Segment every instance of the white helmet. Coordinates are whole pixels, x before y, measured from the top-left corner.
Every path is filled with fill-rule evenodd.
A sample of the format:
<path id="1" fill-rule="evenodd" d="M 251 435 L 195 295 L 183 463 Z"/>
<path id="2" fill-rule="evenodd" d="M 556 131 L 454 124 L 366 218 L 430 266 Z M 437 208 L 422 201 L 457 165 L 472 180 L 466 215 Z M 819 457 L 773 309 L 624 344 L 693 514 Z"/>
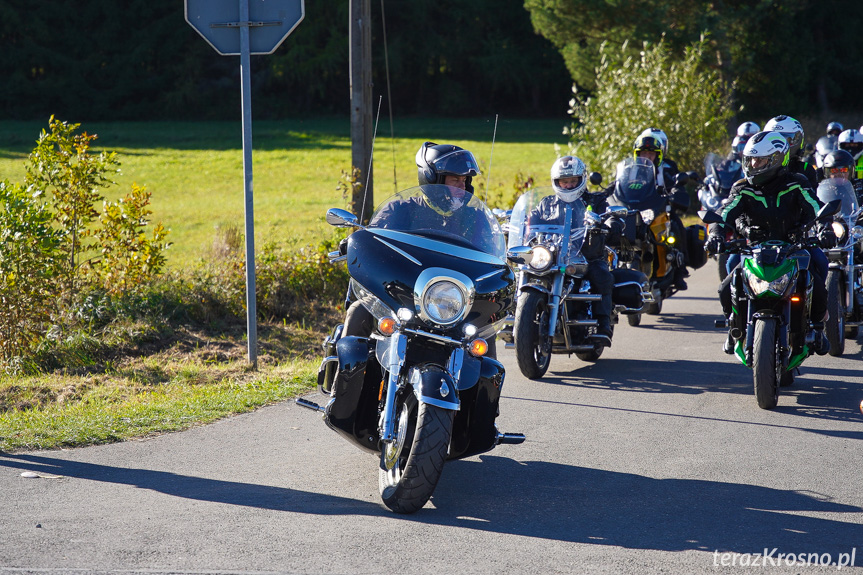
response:
<path id="1" fill-rule="evenodd" d="M 564 156 L 555 161 L 551 169 L 551 174 L 552 186 L 557 196 L 564 202 L 572 202 L 579 198 L 586 190 L 587 179 L 586 176 L 587 168 L 582 160 L 573 156 Z M 559 178 L 580 178 L 574 188 L 564 188 L 559 185 Z"/>
<path id="2" fill-rule="evenodd" d="M 791 157 L 796 157 L 802 150 L 804 139 L 804 131 L 800 122 L 793 118 L 785 115 L 780 115 L 769 120 L 765 126 L 764 130 L 769 131 L 780 132 L 788 141 L 790 149 L 789 152 Z"/>
<path id="3" fill-rule="evenodd" d="M 853 129 L 843 131 L 839 136 L 838 141 L 838 148 L 848 151 L 851 154 L 855 161 L 863 154 L 863 134 L 857 130 Z"/>
<path id="4" fill-rule="evenodd" d="M 741 137 L 747 139 L 760 131 L 760 127 L 756 123 L 749 121 L 743 123 L 738 126 L 736 134 Z"/>
<path id="5" fill-rule="evenodd" d="M 777 175 L 782 168 L 788 164 L 790 147 L 784 135 L 778 132 L 763 131 L 756 134 L 749 139 L 743 151 L 743 171 L 747 181 L 752 185 L 760 185 L 767 182 Z"/>
<path id="6" fill-rule="evenodd" d="M 658 128 L 651 127 L 644 130 L 639 136 L 651 136 L 658 139 L 660 141 L 662 149 L 662 154 L 663 158 L 667 157 L 668 147 L 668 137 L 664 131 Z"/>

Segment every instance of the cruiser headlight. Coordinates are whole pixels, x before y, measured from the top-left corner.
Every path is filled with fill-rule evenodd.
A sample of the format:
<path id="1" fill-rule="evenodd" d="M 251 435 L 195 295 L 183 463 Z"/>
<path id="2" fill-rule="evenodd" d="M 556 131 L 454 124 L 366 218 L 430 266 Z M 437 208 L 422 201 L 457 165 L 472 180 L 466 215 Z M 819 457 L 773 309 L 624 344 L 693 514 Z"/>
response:
<path id="1" fill-rule="evenodd" d="M 759 296 L 769 291 L 777 295 L 783 295 L 789 286 L 791 278 L 791 274 L 786 274 L 772 281 L 763 280 L 747 270 L 745 274 L 748 286 L 755 296 Z"/>
<path id="2" fill-rule="evenodd" d="M 466 303 L 463 291 L 453 282 L 446 280 L 441 280 L 429 286 L 424 293 L 422 299 L 422 307 L 425 314 L 435 323 L 446 325 L 458 321 L 464 311 Z"/>
<path id="3" fill-rule="evenodd" d="M 846 235 L 846 231 L 845 227 L 842 223 L 837 221 L 832 221 L 832 229 L 838 240 L 842 240 Z"/>
<path id="4" fill-rule="evenodd" d="M 532 251 L 532 257 L 529 266 L 536 271 L 543 271 L 549 268 L 552 262 L 552 254 L 550 250 L 543 246 L 535 246 Z"/>

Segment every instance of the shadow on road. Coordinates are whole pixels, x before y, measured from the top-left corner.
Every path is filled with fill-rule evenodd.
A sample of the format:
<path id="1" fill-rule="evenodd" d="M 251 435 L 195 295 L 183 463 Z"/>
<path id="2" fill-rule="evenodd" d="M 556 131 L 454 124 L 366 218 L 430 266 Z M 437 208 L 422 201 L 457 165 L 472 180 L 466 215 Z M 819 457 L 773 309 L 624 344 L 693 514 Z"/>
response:
<path id="1" fill-rule="evenodd" d="M 819 494 L 732 483 L 684 479 L 657 479 L 640 475 L 535 461 L 521 462 L 486 454 L 479 460 L 450 461 L 432 499 L 435 509 L 427 508 L 412 516 L 392 515 L 379 504 L 283 487 L 208 479 L 167 472 L 75 462 L 34 454 L 0 454 L 0 466 L 61 475 L 72 478 L 127 485 L 187 499 L 314 515 L 358 515 L 377 516 L 537 538 L 640 549 L 725 551 L 759 553 L 766 547 L 782 553 L 846 553 L 863 540 L 863 527 L 856 516 L 846 521 L 801 515 L 805 513 L 837 514 L 862 512 L 859 507 L 834 502 Z"/>
<path id="2" fill-rule="evenodd" d="M 132 486 L 182 498 L 281 511 L 327 515 L 381 515 L 386 513 L 382 506 L 358 500 L 284 487 L 203 478 L 169 472 L 135 468 L 126 468 L 71 461 L 39 455 L 25 454 L 9 454 L 0 452 L 0 466 L 73 478 Z"/>
<path id="3" fill-rule="evenodd" d="M 594 364 L 585 364 L 569 373 L 559 372 L 548 374 L 537 381 L 544 384 L 572 386 L 630 392 L 691 394 L 718 393 L 753 395 L 752 401 L 755 406 L 751 370 L 738 363 L 723 363 L 687 360 L 636 360 L 609 358 Z M 814 367 L 804 364 L 793 385 L 781 389 L 777 412 L 837 421 L 862 421 L 859 408 L 863 393 L 863 384 L 855 382 L 861 378 L 860 370 L 829 367 Z M 844 436 L 842 431 L 835 434 Z"/>
<path id="4" fill-rule="evenodd" d="M 859 513 L 861 508 L 831 501 L 819 494 L 724 482 L 682 479 L 657 479 L 640 475 L 534 461 L 520 462 L 501 457 L 485 455 L 480 462 L 466 460 L 449 463 L 432 500 L 438 512 L 417 515 L 415 520 L 532 537 L 630 548 L 672 551 L 693 550 L 762 553 L 765 547 L 778 549 L 777 553 L 833 553 L 834 559 L 841 553 L 848 553 L 863 541 L 863 528 L 857 515 L 845 521 L 801 515 L 805 513 L 832 514 Z M 863 564 L 863 553 L 858 553 L 857 565 Z"/>

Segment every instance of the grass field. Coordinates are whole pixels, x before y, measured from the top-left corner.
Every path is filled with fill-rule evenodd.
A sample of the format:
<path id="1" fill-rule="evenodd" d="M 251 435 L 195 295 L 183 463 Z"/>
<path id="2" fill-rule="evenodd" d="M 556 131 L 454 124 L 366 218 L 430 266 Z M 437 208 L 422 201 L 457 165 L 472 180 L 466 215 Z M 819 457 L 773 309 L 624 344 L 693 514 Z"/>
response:
<path id="1" fill-rule="evenodd" d="M 152 194 L 153 221 L 161 221 L 172 231 L 168 239 L 174 243 L 168 255 L 169 267 L 182 268 L 208 255 L 219 228 L 244 225 L 244 203 L 241 123 L 235 122 L 181 123 L 105 123 L 83 124 L 81 130 L 99 135 L 94 148 L 118 152 L 122 168 L 115 185 L 104 192 L 113 201 L 127 192 L 133 182 L 145 186 Z M 343 170 L 349 170 L 351 159 L 350 123 L 347 117 L 257 122 L 253 123 L 253 175 L 256 246 L 271 240 L 290 245 L 314 244 L 331 233 L 323 217 L 329 207 L 347 207 L 337 187 Z M 532 176 L 542 185 L 556 156 L 555 143 L 565 147 L 566 140 L 561 131 L 568 118 L 552 119 L 499 119 L 493 151 L 494 118 L 458 120 L 422 119 L 395 120 L 391 139 L 389 122 L 381 119 L 374 151 L 375 205 L 396 191 L 416 185 L 415 153 L 424 140 L 457 144 L 472 151 L 482 165 L 483 175 L 474 181 L 478 191 L 486 190 L 487 179 L 492 204 L 511 197 L 516 178 Z M 0 122 L 0 178 L 23 183 L 26 159 L 42 129 L 48 129 L 46 122 Z M 75 118 L 58 118 L 73 123 Z"/>

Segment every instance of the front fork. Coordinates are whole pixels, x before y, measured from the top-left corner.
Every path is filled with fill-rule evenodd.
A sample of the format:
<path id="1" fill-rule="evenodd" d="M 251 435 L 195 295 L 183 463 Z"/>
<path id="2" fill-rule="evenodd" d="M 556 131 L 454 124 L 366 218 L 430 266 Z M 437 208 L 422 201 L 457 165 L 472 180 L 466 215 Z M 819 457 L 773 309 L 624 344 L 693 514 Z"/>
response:
<path id="1" fill-rule="evenodd" d="M 455 398 L 457 381 L 459 381 L 464 360 L 464 349 L 460 347 L 454 349 L 451 354 L 446 367 L 446 374 L 451 378 L 452 390 L 447 390 L 446 376 L 438 385 L 437 393 L 432 396 L 429 389 L 424 388 L 421 373 L 417 371 L 410 373 L 411 377 L 401 377 L 404 369 L 407 345 L 407 335 L 397 332 L 392 336 L 385 355 L 383 368 L 387 370 L 388 376 L 386 388 L 386 397 L 381 415 L 380 428 L 380 437 L 382 442 L 391 444 L 395 439 L 395 424 L 397 417 L 395 405 L 397 392 L 409 382 L 415 386 L 415 390 L 421 402 L 431 403 L 447 409 L 458 409 L 458 402 Z M 444 399 L 436 395 L 448 396 Z"/>
<path id="2" fill-rule="evenodd" d="M 390 345 L 384 358 L 386 363 L 383 367 L 387 370 L 388 376 L 386 398 L 382 415 L 380 438 L 385 443 L 390 443 L 394 440 L 395 404 L 395 399 L 399 384 L 399 379 L 405 360 L 405 355 L 407 344 L 407 337 L 401 333 L 392 334 Z"/>

